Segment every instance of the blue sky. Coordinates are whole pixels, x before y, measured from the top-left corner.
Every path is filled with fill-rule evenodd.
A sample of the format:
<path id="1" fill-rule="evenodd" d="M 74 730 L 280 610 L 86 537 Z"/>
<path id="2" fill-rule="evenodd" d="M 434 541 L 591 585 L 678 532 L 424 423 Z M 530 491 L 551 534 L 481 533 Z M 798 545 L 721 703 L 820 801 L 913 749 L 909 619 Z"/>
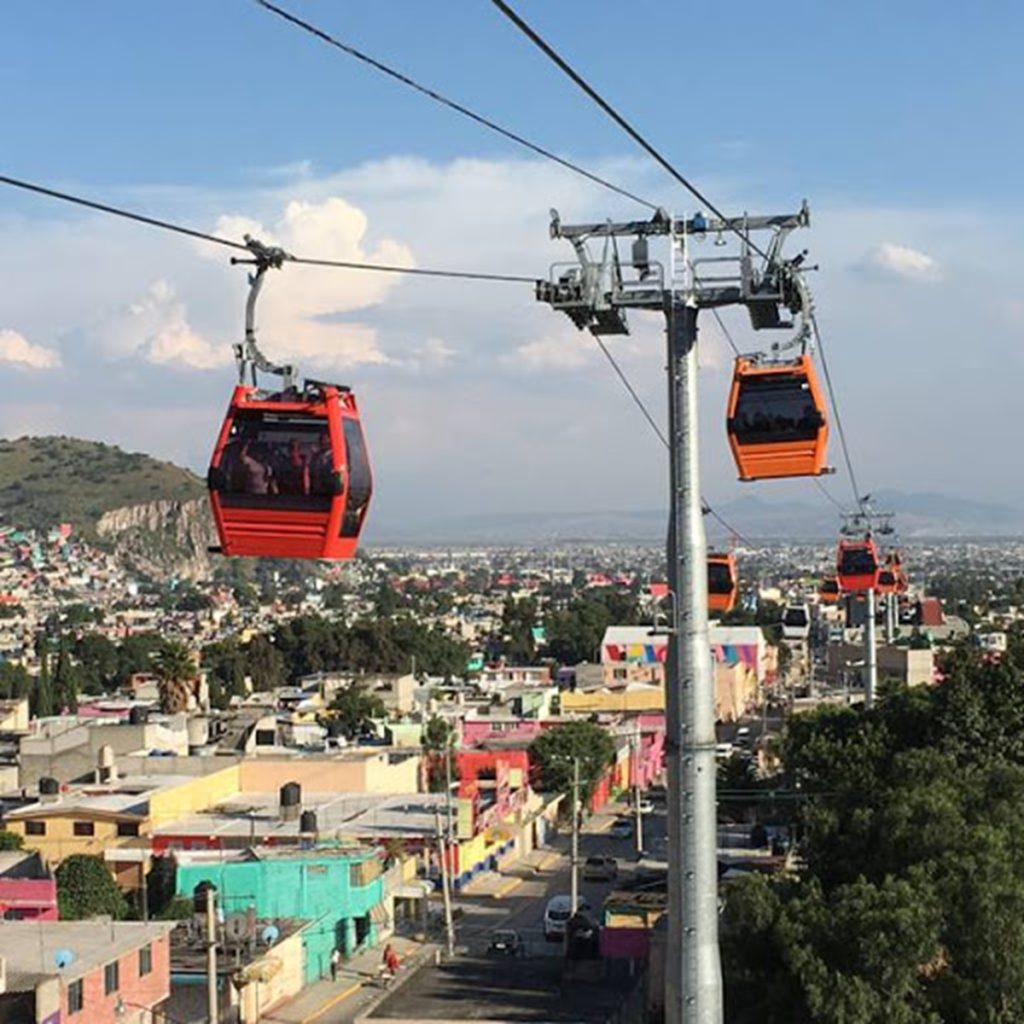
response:
<path id="1" fill-rule="evenodd" d="M 700 5 L 522 0 L 518 8 L 688 175 L 729 210 L 784 210 L 810 199 L 815 226 L 798 240 L 823 267 L 813 282 L 855 457 L 866 486 L 939 491 L 1024 505 L 1024 482 L 981 459 L 999 436 L 1015 436 L 1024 304 L 1017 278 L 1022 142 L 1015 123 L 1024 77 L 1017 51 L 1024 15 L 1017 5 L 901 2 Z M 247 0 L 181 0 L 173 4 L 55 0 L 4 10 L 0 78 L 5 172 L 222 231 L 255 225 L 287 244 L 339 254 L 540 275 L 565 253 L 545 235 L 549 205 L 572 217 L 634 216 L 637 208 L 536 159 L 290 27 Z M 586 338 L 533 302 L 528 288 L 309 277 L 294 269 L 267 287 L 268 348 L 343 373 L 362 393 L 376 463 L 380 517 L 400 522 L 412 502 L 421 512 L 656 507 L 665 494 L 661 452 Z M 233 373 L 226 356 L 240 318 L 245 289 L 220 252 L 1 191 L 0 383 L 11 397 L 0 412 L 0 432 L 58 431 L 111 440 L 202 468 Z M 679 211 L 693 207 L 686 197 L 484 0 L 399 0 L 370 4 L 281 0 L 299 15 L 543 144 Z M 728 354 L 707 325 L 703 411 L 705 489 L 712 500 L 741 493 L 725 450 L 720 411 L 728 381 Z M 663 407 L 659 325 L 649 320 L 616 351 L 653 409 Z M 763 497 L 814 496 L 806 484 L 772 484 Z M 740 318 L 729 319 L 743 347 L 758 347 Z"/>

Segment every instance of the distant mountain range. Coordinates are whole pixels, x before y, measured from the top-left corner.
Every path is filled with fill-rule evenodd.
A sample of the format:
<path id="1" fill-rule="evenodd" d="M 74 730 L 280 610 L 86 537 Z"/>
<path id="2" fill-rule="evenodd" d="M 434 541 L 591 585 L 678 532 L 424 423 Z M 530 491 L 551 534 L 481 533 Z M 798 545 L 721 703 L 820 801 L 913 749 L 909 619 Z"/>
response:
<path id="1" fill-rule="evenodd" d="M 574 513 L 480 514 L 427 522 L 412 521 L 404 525 L 379 521 L 372 532 L 371 541 L 378 544 L 412 542 L 447 544 L 468 543 L 545 543 L 575 541 L 662 541 L 666 536 L 667 510 L 639 510 L 635 511 L 591 511 Z M 875 508 L 896 513 L 900 534 L 904 539 L 937 537 L 1024 537 L 1024 510 L 933 493 L 908 493 L 880 491 L 871 496 Z M 815 540 L 835 537 L 839 523 L 839 510 L 822 503 L 774 502 L 747 496 L 715 506 L 718 513 L 748 538 L 764 540 Z"/>

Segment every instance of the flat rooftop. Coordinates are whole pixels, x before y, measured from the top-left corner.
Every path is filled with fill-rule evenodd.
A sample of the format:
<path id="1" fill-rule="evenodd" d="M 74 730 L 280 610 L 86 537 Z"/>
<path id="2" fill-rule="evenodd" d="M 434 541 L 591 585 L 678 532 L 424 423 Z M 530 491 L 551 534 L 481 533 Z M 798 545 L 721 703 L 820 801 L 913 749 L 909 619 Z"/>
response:
<path id="1" fill-rule="evenodd" d="M 8 991 L 32 991 L 43 979 L 60 976 L 72 981 L 90 971 L 169 933 L 175 922 L 148 923 L 136 922 L 118 922 L 94 919 L 86 921 L 0 921 L 0 955 L 6 959 Z M 67 967 L 57 968 L 56 957 L 59 950 L 72 953 L 71 963 Z"/>
<path id="2" fill-rule="evenodd" d="M 383 795 L 372 793 L 303 793 L 301 810 L 315 812 L 317 816 L 317 832 L 320 837 L 350 840 L 435 835 L 437 813 L 445 813 L 446 804 L 444 794 Z M 183 836 L 215 836 L 259 839 L 292 837 L 300 834 L 300 820 L 285 821 L 281 819 L 278 792 L 244 793 L 225 801 L 209 811 L 185 815 L 154 830 L 154 835 L 166 837 Z"/>

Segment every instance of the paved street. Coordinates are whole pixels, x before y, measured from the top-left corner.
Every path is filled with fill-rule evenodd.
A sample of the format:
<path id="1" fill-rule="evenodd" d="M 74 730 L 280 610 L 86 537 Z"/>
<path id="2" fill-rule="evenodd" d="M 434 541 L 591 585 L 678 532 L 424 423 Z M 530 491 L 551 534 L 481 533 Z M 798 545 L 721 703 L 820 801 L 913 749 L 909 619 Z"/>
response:
<path id="1" fill-rule="evenodd" d="M 554 870 L 528 877 L 505 900 L 459 901 L 466 911 L 459 933 L 460 955 L 451 964 L 425 968 L 377 1006 L 371 1019 L 497 1019 L 513 1021 L 602 1021 L 630 984 L 627 978 L 607 978 L 600 963 L 574 965 L 577 977 L 568 976 L 560 942 L 547 942 L 543 935 L 543 913 L 551 896 L 570 893 L 569 857 L 563 855 Z M 581 858 L 596 854 L 616 857 L 620 864 L 620 884 L 634 872 L 636 856 L 633 839 L 613 839 L 606 830 L 617 815 L 610 813 L 596 816 L 585 826 L 580 845 Z M 515 928 L 526 942 L 526 956 L 519 960 L 484 956 L 490 933 L 497 927 Z M 580 891 L 598 917 L 603 901 L 616 883 L 581 881 Z M 659 806 L 646 820 L 645 837 L 657 842 L 664 834 L 664 809 Z M 561 834 L 553 845 L 567 852 L 569 837 Z"/>

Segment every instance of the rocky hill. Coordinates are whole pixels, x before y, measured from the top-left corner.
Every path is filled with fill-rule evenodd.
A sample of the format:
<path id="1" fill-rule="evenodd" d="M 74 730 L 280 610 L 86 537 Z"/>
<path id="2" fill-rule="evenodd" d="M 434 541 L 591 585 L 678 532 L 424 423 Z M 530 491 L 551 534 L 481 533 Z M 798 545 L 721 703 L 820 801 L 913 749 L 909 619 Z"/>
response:
<path id="1" fill-rule="evenodd" d="M 0 521 L 21 528 L 45 529 L 61 523 L 71 523 L 77 533 L 90 541 L 111 548 L 129 564 L 148 574 L 200 576 L 209 570 L 208 545 L 214 542 L 214 531 L 206 503 L 204 482 L 190 471 L 140 453 L 128 453 L 115 446 L 66 437 L 29 437 L 0 441 Z"/>

